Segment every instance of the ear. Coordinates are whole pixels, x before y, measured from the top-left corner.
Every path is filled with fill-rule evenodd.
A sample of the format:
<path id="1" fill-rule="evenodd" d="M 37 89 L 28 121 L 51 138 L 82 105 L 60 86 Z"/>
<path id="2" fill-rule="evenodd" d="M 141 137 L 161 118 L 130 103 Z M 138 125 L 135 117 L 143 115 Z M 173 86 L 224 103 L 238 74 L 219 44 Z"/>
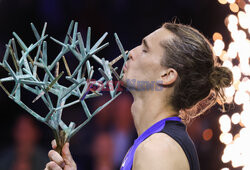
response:
<path id="1" fill-rule="evenodd" d="M 172 68 L 168 68 L 168 69 L 163 71 L 161 75 L 160 82 L 158 84 L 165 86 L 173 84 L 177 79 L 178 75 L 177 71 L 176 70 Z"/>

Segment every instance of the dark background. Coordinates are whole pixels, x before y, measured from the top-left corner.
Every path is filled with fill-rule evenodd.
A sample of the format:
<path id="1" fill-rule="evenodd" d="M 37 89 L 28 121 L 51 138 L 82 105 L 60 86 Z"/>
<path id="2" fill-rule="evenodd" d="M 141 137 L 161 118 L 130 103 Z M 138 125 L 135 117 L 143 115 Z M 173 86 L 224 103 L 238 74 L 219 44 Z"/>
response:
<path id="1" fill-rule="evenodd" d="M 12 36 L 14 30 L 23 40 L 27 45 L 35 41 L 34 36 L 30 26 L 31 21 L 34 23 L 39 32 L 41 32 L 44 22 L 48 22 L 47 33 L 60 40 L 63 40 L 71 20 L 79 21 L 79 29 L 84 37 L 88 26 L 92 26 L 92 44 L 105 32 L 110 32 L 106 41 L 110 42 L 110 46 L 101 53 L 106 58 L 110 60 L 119 54 L 119 52 L 113 37 L 113 33 L 117 32 L 122 42 L 125 49 L 130 49 L 141 43 L 142 38 L 156 29 L 160 27 L 162 23 L 172 21 L 177 18 L 177 22 L 191 25 L 200 31 L 212 42 L 212 36 L 214 32 L 220 32 L 223 36 L 226 43 L 231 39 L 224 24 L 224 19 L 230 12 L 228 5 L 221 5 L 215 0 L 146 0 L 142 1 L 138 0 L 73 0 L 69 1 L 63 0 L 0 0 L 0 60 L 2 61 L 5 49 L 5 45 Z M 226 166 L 221 163 L 221 157 L 224 145 L 220 143 L 218 138 L 220 131 L 218 123 L 218 119 L 221 113 L 218 109 L 218 106 L 214 106 L 210 111 L 193 122 L 189 129 L 191 135 L 197 147 L 202 170 L 216 170 Z M 0 152 L 14 144 L 12 136 L 13 128 L 18 117 L 24 114 L 28 114 L 6 96 L 2 89 L 0 92 L 0 112 L 1 120 L 0 127 L 1 131 Z M 91 168 L 93 159 L 87 148 L 96 134 L 94 130 L 97 116 L 72 139 L 73 146 L 72 147 L 72 152 L 77 163 L 83 168 Z M 47 152 L 50 148 L 50 142 L 53 138 L 52 133 L 48 127 L 35 121 L 41 132 L 41 137 L 38 144 Z M 48 53 L 53 57 L 59 52 L 60 48 L 57 44 L 49 43 Z M 213 136 L 211 140 L 207 141 L 203 140 L 202 133 L 207 128 L 213 129 Z M 6 73 L 1 67 L 0 72 L 1 78 L 6 76 Z M 131 136 L 136 137 L 135 133 L 133 128 Z M 82 148 L 85 152 L 79 153 Z M 79 108 L 77 108 L 73 111 L 77 112 Z M 108 109 L 113 107 L 109 105 Z M 24 100 L 29 97 L 27 95 Z"/>

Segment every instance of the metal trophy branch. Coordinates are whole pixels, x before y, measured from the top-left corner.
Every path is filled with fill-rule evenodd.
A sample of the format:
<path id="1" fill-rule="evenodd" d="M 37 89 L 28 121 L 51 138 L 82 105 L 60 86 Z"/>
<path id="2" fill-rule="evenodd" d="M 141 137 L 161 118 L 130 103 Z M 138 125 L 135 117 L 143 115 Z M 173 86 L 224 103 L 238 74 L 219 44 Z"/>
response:
<path id="1" fill-rule="evenodd" d="M 103 58 L 99 58 L 96 53 L 108 46 L 108 43 L 101 45 L 108 33 L 105 33 L 91 48 L 91 29 L 89 26 L 87 33 L 86 44 L 84 44 L 83 39 L 80 32 L 78 32 L 78 22 L 71 21 L 64 42 L 61 42 L 52 37 L 49 38 L 62 47 L 62 48 L 51 64 L 48 63 L 47 56 L 47 42 L 44 40 L 49 36 L 45 34 L 47 23 L 45 23 L 41 34 L 39 34 L 35 26 L 31 22 L 31 27 L 37 41 L 29 46 L 28 47 L 14 31 L 13 34 L 14 38 L 10 39 L 7 45 L 3 60 L 0 64 L 8 73 L 8 77 L 0 79 L 0 85 L 1 87 L 9 97 L 38 120 L 48 125 L 53 131 L 58 145 L 57 150 L 60 154 L 63 145 L 74 135 L 99 112 L 122 93 L 117 91 L 119 83 L 123 75 L 123 68 L 120 74 L 117 73 L 117 68 L 112 67 L 119 59 L 123 58 L 125 64 L 128 57 L 116 33 L 114 34 L 116 42 L 121 52 L 120 56 L 110 62 Z M 65 124 L 61 118 L 63 109 L 78 103 L 81 104 L 87 119 L 77 126 L 73 121 L 68 125 Z M 32 102 L 33 103 L 40 99 L 44 102 L 49 111 L 44 118 L 42 117 L 22 102 L 21 93 L 21 88 L 23 88 L 36 95 L 36 96 Z M 92 98 L 97 97 L 102 95 L 102 87 L 108 85 L 111 98 L 108 102 L 97 108 L 92 114 L 89 110 L 85 100 Z M 62 70 L 59 74 L 59 61 L 62 60 L 67 73 L 65 77 L 71 84 L 68 88 L 57 81 L 65 74 Z M 70 70 L 65 55 L 67 52 L 71 52 L 78 61 L 78 65 L 74 70 Z M 94 68 L 89 61 L 91 58 L 101 66 L 98 69 L 102 76 L 98 81 L 91 81 L 94 73 Z M 3 86 L 3 82 L 13 81 L 15 84 L 12 91 L 10 92 Z M 17 50 L 16 41 L 17 41 L 22 50 L 20 58 Z M 56 105 L 52 103 L 51 94 L 56 95 L 57 97 Z M 39 68 L 45 72 L 42 78 L 37 74 Z M 67 99 L 71 96 L 75 96 L 78 100 L 67 102 Z M 36 50 L 36 55 L 32 59 L 30 52 Z M 118 81 L 118 82 L 114 88 L 113 75 Z M 91 89 L 92 85 L 96 87 L 96 90 Z M 54 76 L 52 73 L 53 69 L 55 72 Z"/>

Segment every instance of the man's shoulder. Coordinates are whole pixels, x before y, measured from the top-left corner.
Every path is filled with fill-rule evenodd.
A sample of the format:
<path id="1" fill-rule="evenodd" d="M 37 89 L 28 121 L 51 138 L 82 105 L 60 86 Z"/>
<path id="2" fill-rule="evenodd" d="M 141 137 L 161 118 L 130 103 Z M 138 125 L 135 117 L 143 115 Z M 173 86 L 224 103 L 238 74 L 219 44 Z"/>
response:
<path id="1" fill-rule="evenodd" d="M 138 146 L 138 149 L 147 149 L 152 148 L 156 149 L 157 148 L 164 147 L 161 149 L 168 149 L 166 148 L 171 147 L 177 144 L 176 143 L 169 135 L 168 135 L 164 133 L 155 133 L 150 136 Z"/>
<path id="2" fill-rule="evenodd" d="M 181 155 L 182 151 L 184 153 L 180 145 L 172 138 L 168 135 L 164 133 L 155 133 L 149 137 L 139 145 L 136 151 L 141 152 L 149 152 L 167 154 L 173 154 L 177 155 L 180 153 Z"/>
<path id="3" fill-rule="evenodd" d="M 188 161 L 184 152 L 179 144 L 172 138 L 166 134 L 164 133 L 155 133 L 149 137 L 139 145 L 135 153 L 133 170 L 141 169 L 145 168 L 152 169 L 162 169 L 167 168 L 171 169 L 176 170 L 181 168 L 188 169 L 189 167 Z M 180 161 L 182 165 L 178 165 L 179 163 Z"/>

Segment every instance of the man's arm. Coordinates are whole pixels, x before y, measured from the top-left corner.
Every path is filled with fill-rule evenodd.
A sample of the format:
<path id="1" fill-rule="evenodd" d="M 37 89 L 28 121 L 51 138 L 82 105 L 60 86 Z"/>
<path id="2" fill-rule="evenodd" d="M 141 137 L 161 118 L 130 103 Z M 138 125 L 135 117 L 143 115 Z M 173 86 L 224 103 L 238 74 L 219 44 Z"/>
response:
<path id="1" fill-rule="evenodd" d="M 73 159 L 70 152 L 69 147 L 69 143 L 65 143 L 65 144 L 62 149 L 62 156 L 57 152 L 54 150 L 50 150 L 48 154 L 49 157 L 51 161 L 48 163 L 47 164 L 45 170 L 76 170 L 77 168 L 76 164 Z M 56 147 L 56 143 L 54 139 L 52 142 L 52 148 L 55 149 Z"/>
<path id="2" fill-rule="evenodd" d="M 133 170 L 185 170 L 189 170 L 189 164 L 186 156 L 184 152 L 180 146 L 177 142 L 167 135 L 163 133 L 156 133 L 151 136 L 139 145 L 139 146 L 136 151 L 133 164 Z"/>

